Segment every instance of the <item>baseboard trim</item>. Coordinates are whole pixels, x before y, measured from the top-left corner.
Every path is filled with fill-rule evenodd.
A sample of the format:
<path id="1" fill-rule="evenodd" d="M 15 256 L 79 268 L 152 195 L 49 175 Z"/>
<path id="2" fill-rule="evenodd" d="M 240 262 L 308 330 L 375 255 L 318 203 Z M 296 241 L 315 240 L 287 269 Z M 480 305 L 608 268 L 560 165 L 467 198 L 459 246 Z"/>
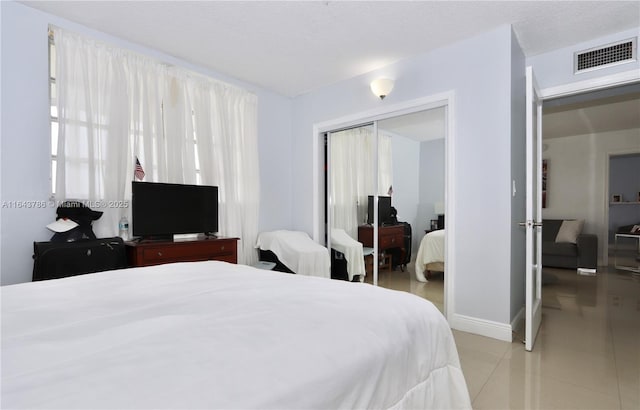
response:
<path id="1" fill-rule="evenodd" d="M 452 328 L 458 330 L 476 334 L 508 342 L 512 342 L 513 338 L 512 333 L 512 325 L 467 316 L 458 314 L 454 314 L 450 323 Z"/>
<path id="2" fill-rule="evenodd" d="M 523 306 L 515 316 L 512 321 L 511 324 L 511 328 L 513 332 L 517 332 L 524 326 L 525 316 L 525 307 Z"/>

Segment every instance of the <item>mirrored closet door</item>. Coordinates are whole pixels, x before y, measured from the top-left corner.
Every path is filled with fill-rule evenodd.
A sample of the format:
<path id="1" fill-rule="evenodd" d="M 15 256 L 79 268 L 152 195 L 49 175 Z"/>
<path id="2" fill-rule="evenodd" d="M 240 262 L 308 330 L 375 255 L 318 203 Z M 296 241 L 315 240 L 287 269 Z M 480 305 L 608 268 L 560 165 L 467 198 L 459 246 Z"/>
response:
<path id="1" fill-rule="evenodd" d="M 327 226 L 332 234 L 328 240 L 335 239 L 339 242 L 346 237 L 364 244 L 365 281 L 386 287 L 418 293 L 424 291 L 425 272 L 419 267 L 416 274 L 416 257 L 425 234 L 438 229 L 438 220 L 444 220 L 444 199 L 445 129 L 446 107 L 441 107 L 394 117 L 352 128 L 333 131 L 327 134 Z M 429 284 L 432 289 L 440 288 L 439 294 L 430 296 L 437 304 L 442 303 L 443 275 L 435 270 L 439 266 L 429 265 L 433 279 Z M 336 260 L 332 250 L 332 263 L 344 266 L 346 261 Z M 442 253 L 444 253 L 444 231 L 442 233 Z"/>

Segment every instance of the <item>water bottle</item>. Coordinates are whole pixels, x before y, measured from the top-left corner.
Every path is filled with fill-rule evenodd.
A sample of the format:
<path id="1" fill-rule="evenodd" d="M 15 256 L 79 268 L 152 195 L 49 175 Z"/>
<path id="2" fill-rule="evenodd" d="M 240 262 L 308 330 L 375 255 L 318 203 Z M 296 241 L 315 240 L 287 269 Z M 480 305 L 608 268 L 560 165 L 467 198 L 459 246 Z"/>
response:
<path id="1" fill-rule="evenodd" d="M 128 220 L 126 216 L 122 216 L 119 222 L 119 235 L 122 239 L 126 241 L 129 240 L 129 227 Z"/>

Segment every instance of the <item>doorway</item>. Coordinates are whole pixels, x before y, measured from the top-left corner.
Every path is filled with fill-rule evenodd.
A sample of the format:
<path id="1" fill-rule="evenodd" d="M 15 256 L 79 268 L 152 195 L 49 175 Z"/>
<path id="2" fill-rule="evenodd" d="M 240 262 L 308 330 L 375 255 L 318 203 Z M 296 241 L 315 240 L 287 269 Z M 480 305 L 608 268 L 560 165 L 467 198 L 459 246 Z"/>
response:
<path id="1" fill-rule="evenodd" d="M 572 218 L 585 220 L 584 232 L 598 235 L 598 264 L 603 267 L 609 264 L 609 248 L 613 242 L 612 223 L 619 225 L 617 209 L 627 212 L 635 207 L 627 203 L 636 201 L 637 191 L 630 187 L 626 193 L 611 185 L 610 168 L 611 158 L 640 152 L 640 144 L 638 140 L 640 119 L 640 84 L 631 84 L 592 92 L 586 92 L 566 97 L 545 100 L 543 107 L 543 136 L 544 148 L 543 157 L 548 160 L 550 177 L 549 182 L 549 201 L 543 212 L 545 218 L 554 219 Z M 613 202 L 613 195 L 625 193 L 621 203 Z M 614 213 L 612 220 L 611 209 Z"/>
<path id="2" fill-rule="evenodd" d="M 593 91 L 610 90 L 618 86 L 627 85 L 638 82 L 639 78 L 637 73 L 630 77 L 626 73 L 621 73 L 623 74 L 610 76 L 603 80 L 599 79 L 589 80 L 546 89 L 542 90 L 539 97 L 540 101 L 547 103 L 554 99 L 567 97 L 574 98 L 580 98 L 588 92 Z M 527 350 L 532 350 L 537 330 L 535 325 L 540 323 L 540 321 L 533 320 L 527 312 L 526 325 L 528 334 L 525 341 L 528 346 Z M 536 178 L 542 179 L 542 167 L 538 167 L 540 168 L 537 172 Z M 526 307 L 528 313 L 532 306 L 528 297 Z M 539 283 L 537 286 L 539 293 L 538 297 L 542 298 L 542 293 Z M 527 283 L 527 297 L 531 293 Z M 533 333 L 528 330 L 534 326 Z M 547 203 L 550 199 L 547 196 Z M 548 213 L 544 217 L 549 217 Z M 547 188 L 549 183 L 547 180 Z"/>

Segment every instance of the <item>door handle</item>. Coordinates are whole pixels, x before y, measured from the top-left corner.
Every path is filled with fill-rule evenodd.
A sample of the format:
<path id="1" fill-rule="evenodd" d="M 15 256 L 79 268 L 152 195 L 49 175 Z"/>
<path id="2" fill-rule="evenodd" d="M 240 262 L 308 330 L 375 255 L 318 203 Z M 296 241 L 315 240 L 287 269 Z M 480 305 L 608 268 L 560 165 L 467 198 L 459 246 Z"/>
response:
<path id="1" fill-rule="evenodd" d="M 530 227 L 528 226 L 535 227 L 542 227 L 544 223 L 540 222 L 524 221 L 526 222 L 521 222 L 517 225 L 524 227 Z"/>

